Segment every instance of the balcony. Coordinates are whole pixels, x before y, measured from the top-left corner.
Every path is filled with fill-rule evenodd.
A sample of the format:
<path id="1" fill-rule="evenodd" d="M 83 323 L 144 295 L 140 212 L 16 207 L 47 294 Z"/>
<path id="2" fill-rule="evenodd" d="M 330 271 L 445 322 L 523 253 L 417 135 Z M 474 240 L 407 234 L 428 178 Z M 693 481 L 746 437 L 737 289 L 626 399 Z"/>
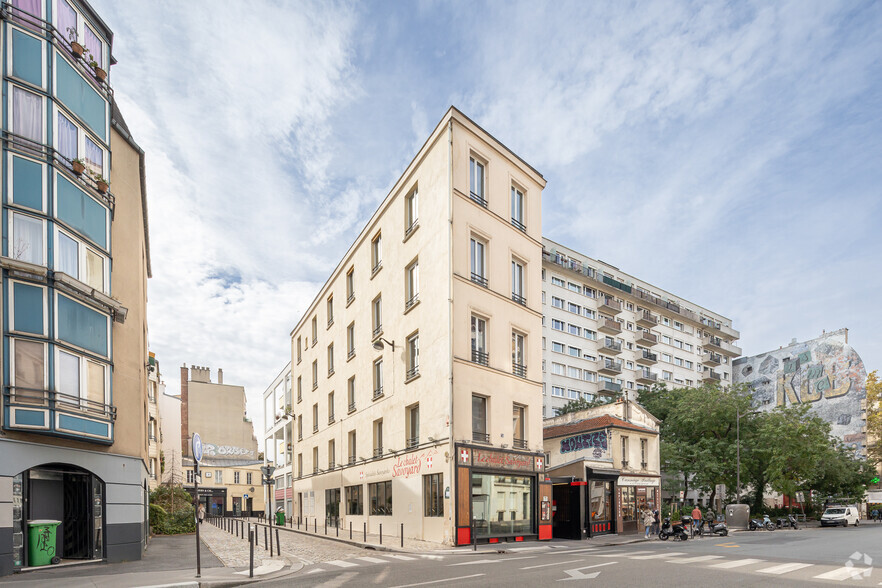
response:
<path id="1" fill-rule="evenodd" d="M 635 342 L 639 345 L 648 346 L 652 346 L 658 344 L 658 336 L 648 331 L 638 331 Z"/>
<path id="2" fill-rule="evenodd" d="M 406 446 L 408 449 L 417 447 L 419 444 L 419 437 L 411 437 L 406 440 Z"/>
<path id="3" fill-rule="evenodd" d="M 357 458 L 355 455 L 351 455 L 348 457 L 348 461 L 349 465 L 353 465 L 357 462 Z"/>
<path id="4" fill-rule="evenodd" d="M 488 281 L 486 277 L 482 275 L 476 273 L 471 271 L 471 278 L 470 278 L 472 282 L 481 286 L 488 289 Z"/>
<path id="5" fill-rule="evenodd" d="M 636 325 L 649 329 L 658 326 L 658 317 L 647 310 L 645 310 L 638 314 L 636 321 Z"/>
<path id="6" fill-rule="evenodd" d="M 335 417 L 334 413 L 330 413 L 328 419 L 328 423 L 329 425 L 334 423 L 335 421 Z"/>
<path id="7" fill-rule="evenodd" d="M 636 378 L 636 382 L 642 384 L 650 385 L 656 383 L 658 379 L 657 374 L 645 369 L 638 371 Z"/>
<path id="8" fill-rule="evenodd" d="M 527 440 L 524 439 L 514 438 L 513 443 L 513 448 L 516 449 L 520 449 L 524 450 L 528 449 L 528 444 Z"/>
<path id="9" fill-rule="evenodd" d="M 384 396 L 383 388 L 381 385 L 380 387 L 374 390 L 373 393 L 373 400 L 376 400 Z"/>
<path id="10" fill-rule="evenodd" d="M 525 365 L 517 363 L 513 363 L 512 368 L 512 373 L 517 376 L 523 378 L 527 378 L 527 368 Z"/>
<path id="11" fill-rule="evenodd" d="M 478 364 L 486 366 L 490 365 L 489 364 L 489 354 L 485 352 L 476 349 L 472 349 L 471 357 L 471 361 Z"/>
<path id="12" fill-rule="evenodd" d="M 490 444 L 490 437 L 488 433 L 479 431 L 473 431 L 472 436 L 472 441 L 480 443 Z"/>
<path id="13" fill-rule="evenodd" d="M 527 299 L 522 296 L 513 292 L 511 295 L 511 299 L 515 302 L 523 306 L 527 306 Z"/>
<path id="14" fill-rule="evenodd" d="M 636 363 L 646 366 L 653 365 L 657 363 L 657 355 L 647 350 L 642 350 L 642 352 L 637 351 L 639 353 L 636 359 Z"/>
<path id="15" fill-rule="evenodd" d="M 622 345 L 611 338 L 607 337 L 600 343 L 599 351 L 607 354 L 614 355 L 620 354 L 622 350 Z"/>
<path id="16" fill-rule="evenodd" d="M 470 192 L 470 196 L 471 200 L 475 202 L 482 207 L 487 208 L 488 203 L 487 202 L 482 195 L 480 195 L 474 192 Z"/>
<path id="17" fill-rule="evenodd" d="M 702 377 L 702 382 L 714 382 L 718 383 L 721 382 L 721 375 L 718 373 L 711 370 L 704 373 Z"/>
<path id="18" fill-rule="evenodd" d="M 419 366 L 414 366 L 406 371 L 406 375 L 405 379 L 410 380 L 419 376 Z"/>
<path id="19" fill-rule="evenodd" d="M 620 394 L 622 389 L 620 384 L 603 380 L 598 382 L 598 394 L 608 395 L 611 394 Z"/>
<path id="20" fill-rule="evenodd" d="M 602 297 L 599 301 L 598 306 L 598 310 L 610 314 L 615 315 L 621 312 L 621 303 L 614 299 L 610 297 Z"/>
<path id="21" fill-rule="evenodd" d="M 5 415 L 4 424 L 7 429 L 49 434 L 104 444 L 113 443 L 116 408 L 110 405 L 74 396 L 62 394 L 54 391 L 7 387 L 3 393 L 4 405 L 8 410 Z"/>
<path id="22" fill-rule="evenodd" d="M 350 402 L 348 406 L 348 413 L 350 413 L 350 414 L 356 411 L 356 403 L 353 401 L 354 402 Z"/>
<path id="23" fill-rule="evenodd" d="M 516 228 L 521 231 L 526 233 L 527 230 L 525 225 L 521 222 L 515 218 L 511 218 L 511 224 Z"/>
<path id="24" fill-rule="evenodd" d="M 714 353 L 710 351 L 706 351 L 703 356 L 702 363 L 707 366 L 712 366 L 710 367 L 719 366 L 722 362 L 722 356 L 718 354 Z"/>
<path id="25" fill-rule="evenodd" d="M 742 352 L 741 348 L 725 341 L 718 337 L 711 336 L 705 341 L 704 345 L 705 349 L 718 352 L 729 357 L 736 357 L 740 356 Z"/>
<path id="26" fill-rule="evenodd" d="M 720 334 L 732 339 L 736 339 L 740 338 L 740 332 L 732 328 L 721 323 L 705 317 L 701 317 L 700 322 L 704 330 L 712 334 Z"/>
<path id="27" fill-rule="evenodd" d="M 604 359 L 601 365 L 599 367 L 597 372 L 610 375 L 616 375 L 621 374 L 622 370 L 622 363 L 614 361 L 610 359 Z"/>
<path id="28" fill-rule="evenodd" d="M 621 333 L 621 326 L 616 320 L 600 316 L 598 320 L 598 330 L 605 333 L 610 334 L 617 334 Z"/>
<path id="29" fill-rule="evenodd" d="M 383 456 L 383 449 L 382 447 L 378 447 L 373 449 L 373 457 L 375 458 L 379 458 Z"/>

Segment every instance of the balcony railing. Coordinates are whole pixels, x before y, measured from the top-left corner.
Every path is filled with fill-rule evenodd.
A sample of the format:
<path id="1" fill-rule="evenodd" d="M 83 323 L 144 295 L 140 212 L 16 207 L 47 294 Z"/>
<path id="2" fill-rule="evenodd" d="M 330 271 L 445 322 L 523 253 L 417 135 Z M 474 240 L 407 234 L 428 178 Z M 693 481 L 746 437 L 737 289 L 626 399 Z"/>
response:
<path id="1" fill-rule="evenodd" d="M 334 413 L 330 413 L 328 419 L 328 423 L 329 425 L 334 423 L 335 421 L 335 417 Z"/>
<path id="2" fill-rule="evenodd" d="M 348 458 L 348 463 L 351 465 L 355 464 L 357 461 L 357 457 L 354 455 L 350 455 Z"/>
<path id="3" fill-rule="evenodd" d="M 318 432 L 319 428 L 318 424 L 314 424 L 313 427 L 313 432 L 316 433 Z"/>
<path id="4" fill-rule="evenodd" d="M 419 437 L 412 437 L 407 439 L 406 444 L 407 448 L 413 448 L 418 446 L 419 444 Z"/>
<path id="5" fill-rule="evenodd" d="M 489 287 L 488 286 L 488 282 L 487 278 L 482 275 L 471 272 L 471 281 L 485 288 Z"/>
<path id="6" fill-rule="evenodd" d="M 355 298 L 355 296 L 354 292 L 348 295 L 347 300 L 346 302 L 347 306 L 353 302 Z"/>
<path id="7" fill-rule="evenodd" d="M 406 373 L 406 379 L 409 380 L 419 375 L 419 366 L 413 366 L 413 367 L 407 370 Z"/>
<path id="8" fill-rule="evenodd" d="M 622 363 L 613 361 L 606 358 L 598 369 L 598 371 L 606 373 L 620 374 L 622 371 Z"/>
<path id="9" fill-rule="evenodd" d="M 328 464 L 328 470 L 333 470 L 336 468 L 336 464 L 334 460 L 330 460 Z"/>
<path id="10" fill-rule="evenodd" d="M 352 359 L 355 355 L 355 349 L 353 348 L 347 351 L 347 360 Z"/>
<path id="11" fill-rule="evenodd" d="M 383 332 L 383 328 L 382 324 L 378 324 L 372 331 L 372 335 L 374 339 L 380 336 Z"/>
<path id="12" fill-rule="evenodd" d="M 722 362 L 722 355 L 707 351 L 704 356 L 703 361 L 704 365 L 715 366 L 719 366 Z"/>
<path id="13" fill-rule="evenodd" d="M 335 371 L 332 365 L 328 370 L 328 377 L 331 377 L 333 374 L 334 376 Z"/>
<path id="14" fill-rule="evenodd" d="M 621 303 L 614 299 L 610 297 L 602 297 L 599 303 L 599 310 L 612 314 L 617 314 L 621 312 Z"/>
<path id="15" fill-rule="evenodd" d="M 332 317 L 330 317 L 327 322 L 327 328 L 330 328 L 334 323 L 334 318 Z"/>
<path id="16" fill-rule="evenodd" d="M 518 438 L 514 438 L 513 443 L 513 448 L 518 449 L 526 449 L 528 448 L 528 444 L 527 440 Z"/>
<path id="17" fill-rule="evenodd" d="M 526 232 L 526 227 L 523 223 L 518 220 L 514 218 L 511 218 L 511 224 L 516 228 L 523 232 Z"/>
<path id="18" fill-rule="evenodd" d="M 527 368 L 525 365 L 517 363 L 513 363 L 512 370 L 513 374 L 519 377 L 523 378 L 527 378 Z"/>
<path id="19" fill-rule="evenodd" d="M 642 327 L 651 328 L 657 326 L 658 322 L 658 317 L 647 310 L 641 312 L 643 313 L 639 313 L 636 320 L 637 325 Z"/>
<path id="20" fill-rule="evenodd" d="M 470 198 L 475 202 L 481 206 L 486 208 L 488 204 L 486 200 L 482 196 L 477 194 L 474 192 L 470 192 Z"/>
<path id="21" fill-rule="evenodd" d="M 520 295 L 513 292 L 511 295 L 511 299 L 517 303 L 521 305 L 526 306 L 527 302 L 526 298 Z"/>
<path id="22" fill-rule="evenodd" d="M 711 336 L 705 341 L 704 346 L 709 349 L 719 351 L 719 352 L 728 356 L 735 357 L 740 356 L 742 352 L 741 348 L 734 345 L 723 340 L 718 337 Z"/>
<path id="23" fill-rule="evenodd" d="M 485 352 L 474 349 L 472 350 L 471 358 L 472 362 L 477 363 L 481 365 L 488 366 L 489 364 L 489 354 Z"/>
<path id="24" fill-rule="evenodd" d="M 378 260 L 373 266 L 371 271 L 372 275 L 375 274 L 382 269 L 382 260 Z"/>
<path id="25" fill-rule="evenodd" d="M 378 447 L 373 449 L 373 457 L 375 458 L 382 457 L 383 455 L 383 449 L 382 447 Z"/>
<path id="26" fill-rule="evenodd" d="M 717 382 L 721 382 L 721 374 L 713 371 L 709 371 L 704 373 L 702 378 L 704 381 Z"/>
<path id="27" fill-rule="evenodd" d="M 616 334 L 621 333 L 621 326 L 616 320 L 604 317 L 599 317 L 598 322 L 598 330 L 608 334 Z"/>
<path id="28" fill-rule="evenodd" d="M 356 411 L 356 404 L 353 400 L 353 402 L 350 402 L 348 406 L 348 412 L 351 413 Z"/>
<path id="29" fill-rule="evenodd" d="M 477 431 L 473 431 L 472 435 L 472 439 L 474 442 L 485 443 L 490 443 L 490 437 L 488 433 L 484 432 Z"/>
<path id="30" fill-rule="evenodd" d="M 657 382 L 658 377 L 657 374 L 652 372 L 648 370 L 640 370 L 636 376 L 636 380 L 641 383 L 651 384 Z"/>
<path id="31" fill-rule="evenodd" d="M 405 306 L 405 310 L 407 310 L 411 308 L 419 302 L 419 294 L 415 293 L 406 301 Z"/>
<path id="32" fill-rule="evenodd" d="M 643 350 L 638 356 L 636 360 L 637 364 L 650 365 L 657 363 L 657 355 L 647 350 Z"/>
<path id="33" fill-rule="evenodd" d="M 658 343 L 658 337 L 654 334 L 648 331 L 640 331 L 637 335 L 636 342 L 637 344 L 649 346 L 654 345 Z"/>
<path id="34" fill-rule="evenodd" d="M 598 385 L 598 392 L 604 392 L 621 393 L 622 388 L 620 384 L 603 380 L 601 380 Z"/>
<path id="35" fill-rule="evenodd" d="M 607 337 L 601 342 L 600 346 L 600 350 L 604 352 L 612 354 L 616 354 L 621 353 L 622 349 L 622 345 L 612 339 Z"/>
<path id="36" fill-rule="evenodd" d="M 384 393 L 383 391 L 383 387 L 381 385 L 380 387 L 374 390 L 373 393 L 373 399 L 375 400 L 382 397 Z"/>
<path id="37" fill-rule="evenodd" d="M 100 402 L 47 390 L 33 389 L 21 387 L 6 387 L 3 394 L 4 405 L 8 408 L 4 416 L 6 428 L 39 433 L 44 432 L 50 434 L 103 443 L 111 443 L 113 439 L 113 428 L 117 413 L 115 406 Z"/>

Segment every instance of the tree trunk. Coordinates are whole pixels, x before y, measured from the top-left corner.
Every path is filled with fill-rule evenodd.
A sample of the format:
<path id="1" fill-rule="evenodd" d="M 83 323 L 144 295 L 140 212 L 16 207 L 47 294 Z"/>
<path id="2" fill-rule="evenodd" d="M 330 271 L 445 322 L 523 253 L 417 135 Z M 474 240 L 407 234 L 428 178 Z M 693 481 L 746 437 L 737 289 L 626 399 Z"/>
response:
<path id="1" fill-rule="evenodd" d="M 709 499 L 709 508 L 711 508 L 716 514 L 715 503 L 715 499 L 716 495 L 717 487 L 718 486 L 714 485 L 710 494 Z"/>

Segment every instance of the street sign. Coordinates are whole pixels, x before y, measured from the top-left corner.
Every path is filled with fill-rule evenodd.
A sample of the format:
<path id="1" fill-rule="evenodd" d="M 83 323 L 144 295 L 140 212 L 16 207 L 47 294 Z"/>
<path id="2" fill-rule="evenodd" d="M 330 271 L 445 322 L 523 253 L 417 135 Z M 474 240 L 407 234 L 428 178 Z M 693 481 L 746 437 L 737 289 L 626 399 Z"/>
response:
<path id="1" fill-rule="evenodd" d="M 203 447 L 200 435 L 197 433 L 193 433 L 192 440 L 192 451 L 193 457 L 196 462 L 201 462 L 203 455 Z"/>
<path id="2" fill-rule="evenodd" d="M 242 496 L 246 499 L 248 498 L 248 494 L 247 493 Z"/>

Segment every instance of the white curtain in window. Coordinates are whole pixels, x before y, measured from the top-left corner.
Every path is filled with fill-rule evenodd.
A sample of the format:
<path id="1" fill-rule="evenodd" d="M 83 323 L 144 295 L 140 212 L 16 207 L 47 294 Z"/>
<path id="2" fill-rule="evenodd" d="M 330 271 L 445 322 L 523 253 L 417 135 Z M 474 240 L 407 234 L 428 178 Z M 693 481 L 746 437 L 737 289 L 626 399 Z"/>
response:
<path id="1" fill-rule="evenodd" d="M 86 25 L 84 28 L 84 47 L 89 51 L 92 56 L 92 59 L 97 62 L 99 67 L 103 68 L 102 47 L 101 41 L 95 33 Z"/>
<path id="2" fill-rule="evenodd" d="M 92 172 L 103 175 L 103 150 L 87 136 L 85 139 L 85 157 L 86 163 Z"/>
<path id="3" fill-rule="evenodd" d="M 43 224 L 39 219 L 21 214 L 13 213 L 13 249 L 11 253 L 13 258 L 39 265 L 43 265 Z"/>
<path id="4" fill-rule="evenodd" d="M 76 356 L 59 350 L 58 357 L 58 363 L 56 367 L 56 390 L 61 394 L 66 395 L 59 398 L 59 400 L 66 401 L 72 401 L 72 398 L 80 398 L 80 359 Z"/>
<path id="5" fill-rule="evenodd" d="M 16 400 L 27 402 L 42 402 L 42 392 L 45 388 L 44 379 L 44 344 L 20 339 L 15 339 L 14 344 L 14 383 Z"/>
<path id="6" fill-rule="evenodd" d="M 85 281 L 88 285 L 103 293 L 104 289 L 104 258 L 91 250 L 87 248 L 86 253 L 86 272 Z"/>
<path id="7" fill-rule="evenodd" d="M 59 0 L 57 4 L 56 27 L 62 37 L 68 41 L 75 40 L 68 29 L 77 30 L 77 20 L 76 13 L 66 0 Z"/>
<path id="8" fill-rule="evenodd" d="M 78 158 L 77 127 L 61 113 L 57 113 L 57 136 L 56 147 L 60 154 L 69 160 L 73 160 Z"/>
<path id="9" fill-rule="evenodd" d="M 42 17 L 42 0 L 12 0 L 12 5 L 17 8 L 34 16 Z"/>
<path id="10" fill-rule="evenodd" d="M 90 361 L 87 361 L 87 392 L 89 400 L 102 405 L 106 402 L 105 383 L 105 367 L 101 364 Z M 93 404 L 92 408 L 95 408 Z"/>
<path id="11" fill-rule="evenodd" d="M 55 270 L 69 275 L 75 278 L 79 279 L 79 270 L 78 243 L 63 233 L 59 232 L 56 244 L 56 265 Z"/>
<path id="12" fill-rule="evenodd" d="M 38 95 L 24 90 L 18 87 L 13 87 L 13 133 L 25 137 L 39 143 L 43 143 L 42 112 L 42 99 Z"/>

